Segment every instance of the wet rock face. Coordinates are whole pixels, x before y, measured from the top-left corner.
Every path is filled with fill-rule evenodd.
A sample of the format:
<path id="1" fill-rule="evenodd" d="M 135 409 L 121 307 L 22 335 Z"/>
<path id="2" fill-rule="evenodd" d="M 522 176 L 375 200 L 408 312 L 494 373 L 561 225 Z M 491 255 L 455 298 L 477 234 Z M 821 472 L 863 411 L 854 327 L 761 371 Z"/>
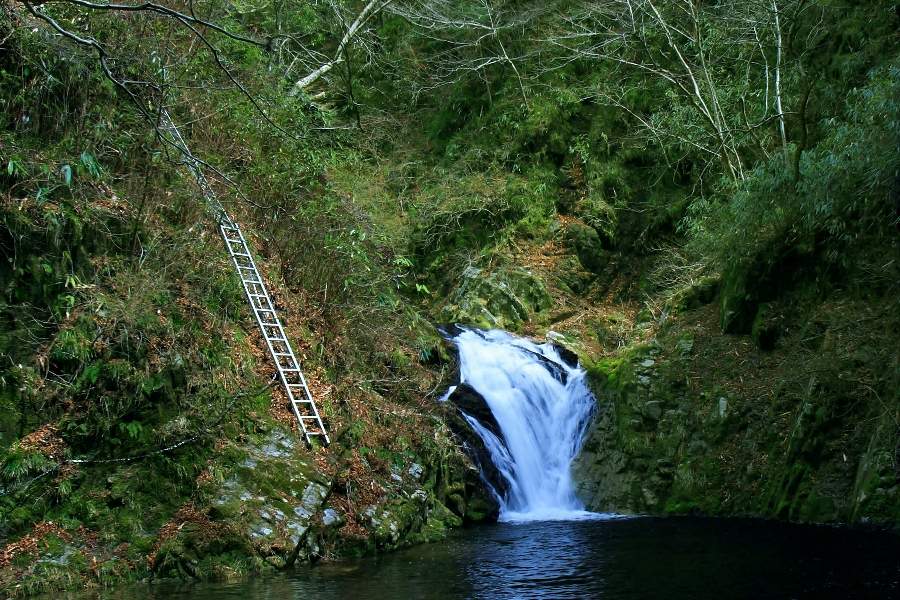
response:
<path id="1" fill-rule="evenodd" d="M 447 411 L 447 422 L 452 431 L 462 440 L 465 450 L 479 470 L 482 476 L 497 494 L 503 495 L 507 493 L 508 487 L 506 480 L 494 464 L 488 450 L 483 441 L 473 430 L 461 413 L 464 413 L 478 420 L 480 424 L 502 440 L 503 436 L 501 429 L 485 400 L 475 389 L 464 383 L 460 383 L 447 400 L 455 409 Z M 495 513 L 500 509 L 498 504 L 495 509 L 489 511 Z"/>
<path id="2" fill-rule="evenodd" d="M 477 420 L 486 428 L 499 438 L 503 440 L 503 435 L 499 425 L 485 400 L 478 391 L 465 383 L 460 383 L 448 399 L 455 407 L 464 413 Z"/>
<path id="3" fill-rule="evenodd" d="M 860 400 L 844 376 L 823 369 L 793 388 L 783 383 L 777 400 L 762 402 L 760 395 L 742 393 L 720 385 L 720 369 L 704 373 L 702 385 L 692 385 L 685 379 L 711 363 L 709 352 L 698 358 L 693 337 L 682 335 L 633 347 L 620 359 L 589 365 L 590 380 L 600 408 L 571 471 L 578 495 L 590 510 L 651 514 L 694 514 L 761 517 L 810 522 L 868 522 L 895 526 L 900 516 L 900 487 L 893 455 L 900 446 L 896 423 L 885 417 L 880 405 L 862 413 Z M 754 350 L 750 357 L 766 356 Z M 862 415 L 869 420 L 853 424 Z"/>

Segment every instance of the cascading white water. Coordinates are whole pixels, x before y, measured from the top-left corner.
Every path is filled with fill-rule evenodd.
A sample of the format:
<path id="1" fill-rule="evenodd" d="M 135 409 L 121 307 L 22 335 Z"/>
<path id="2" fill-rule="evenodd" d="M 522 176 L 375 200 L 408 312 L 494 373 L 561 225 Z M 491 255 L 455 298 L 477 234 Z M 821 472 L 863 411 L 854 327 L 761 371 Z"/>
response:
<path id="1" fill-rule="evenodd" d="M 483 441 L 508 488 L 501 500 L 500 520 L 509 521 L 590 518 L 598 515 L 584 511 L 572 488 L 570 465 L 579 450 L 596 403 L 585 382 L 585 373 L 581 368 L 568 366 L 551 344 L 539 345 L 498 330 L 486 331 L 464 330 L 452 339 L 459 349 L 460 379 L 481 394 L 493 414 L 502 435 L 502 440 L 476 419 L 464 413 L 465 418 Z"/>

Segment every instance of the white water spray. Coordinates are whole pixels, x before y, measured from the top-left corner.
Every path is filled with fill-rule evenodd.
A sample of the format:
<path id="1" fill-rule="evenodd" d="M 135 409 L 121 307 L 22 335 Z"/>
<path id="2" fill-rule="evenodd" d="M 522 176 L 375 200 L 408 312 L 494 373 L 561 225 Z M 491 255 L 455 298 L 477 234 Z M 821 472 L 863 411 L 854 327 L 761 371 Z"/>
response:
<path id="1" fill-rule="evenodd" d="M 587 512 L 573 492 L 569 466 L 579 450 L 596 402 L 585 384 L 585 373 L 581 368 L 568 366 L 551 344 L 538 345 L 498 330 L 486 331 L 464 330 L 453 339 L 459 349 L 461 380 L 479 392 L 489 407 L 502 433 L 502 440 L 471 416 L 463 415 L 483 441 L 495 465 L 508 484 L 508 489 L 501 501 L 500 521 L 577 519 L 607 516 Z"/>

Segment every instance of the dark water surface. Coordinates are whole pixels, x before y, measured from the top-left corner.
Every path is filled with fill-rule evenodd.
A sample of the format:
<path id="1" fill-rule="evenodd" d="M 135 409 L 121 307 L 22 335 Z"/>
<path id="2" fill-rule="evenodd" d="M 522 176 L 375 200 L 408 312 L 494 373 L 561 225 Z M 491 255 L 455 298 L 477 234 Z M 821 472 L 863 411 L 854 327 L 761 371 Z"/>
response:
<path id="1" fill-rule="evenodd" d="M 119 599 L 144 598 L 187 600 L 237 599 L 260 600 L 315 598 L 349 600 L 372 600 L 410 598 L 593 598 L 626 599 L 900 598 L 900 535 L 740 520 L 636 518 L 610 521 L 548 522 L 484 526 L 461 531 L 445 541 L 367 559 L 305 567 L 293 573 L 230 584 L 163 585 L 123 588 L 103 597 Z"/>

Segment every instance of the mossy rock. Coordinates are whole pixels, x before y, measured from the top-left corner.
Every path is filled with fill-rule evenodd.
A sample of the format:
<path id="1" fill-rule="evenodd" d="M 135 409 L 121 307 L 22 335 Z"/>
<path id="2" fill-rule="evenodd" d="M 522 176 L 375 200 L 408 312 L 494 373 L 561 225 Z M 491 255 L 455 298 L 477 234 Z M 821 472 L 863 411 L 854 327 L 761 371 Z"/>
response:
<path id="1" fill-rule="evenodd" d="M 787 238 L 774 247 L 762 247 L 753 258 L 743 264 L 736 264 L 726 269 L 722 279 L 720 299 L 720 316 L 723 333 L 746 334 L 750 333 L 760 304 L 777 300 L 801 282 L 810 280 L 816 273 L 814 266 L 815 251 L 811 242 L 797 241 L 788 244 Z"/>
<path id="2" fill-rule="evenodd" d="M 465 518 L 466 523 L 478 523 L 495 520 L 499 513 L 499 508 L 496 499 L 491 498 L 484 494 L 479 495 L 473 495 L 469 497 L 466 507 Z"/>
<path id="3" fill-rule="evenodd" d="M 603 248 L 608 250 L 613 248 L 615 244 L 615 236 L 618 223 L 617 214 L 614 207 L 601 198 L 594 196 L 588 196 L 576 205 L 576 214 L 596 232 Z"/>
<path id="4" fill-rule="evenodd" d="M 593 274 L 585 269 L 579 259 L 574 256 L 565 256 L 557 263 L 554 275 L 557 284 L 562 288 L 574 294 L 579 295 L 585 293 L 594 278 Z"/>
<path id="5" fill-rule="evenodd" d="M 757 303 L 756 294 L 748 280 L 748 273 L 742 269 L 734 268 L 727 271 L 723 278 L 720 299 L 720 325 L 724 333 L 742 334 L 749 333 L 757 310 Z"/>
<path id="6" fill-rule="evenodd" d="M 567 226 L 564 232 L 564 238 L 566 243 L 574 252 L 585 269 L 594 273 L 601 273 L 609 261 L 609 256 L 596 229 L 592 227 L 578 223 L 572 223 Z"/>
<path id="7" fill-rule="evenodd" d="M 241 573 L 249 570 L 254 558 L 251 543 L 237 532 L 220 523 L 210 524 L 194 523 L 188 522 L 181 525 L 175 536 L 167 540 L 161 545 L 154 562 L 154 573 L 156 577 L 164 578 L 224 579 L 227 572 Z"/>
<path id="8" fill-rule="evenodd" d="M 760 306 L 754 319 L 751 329 L 751 337 L 755 344 L 762 350 L 772 350 L 783 331 L 783 319 L 781 315 L 776 312 L 771 303 L 765 303 Z"/>
<path id="9" fill-rule="evenodd" d="M 443 319 L 449 322 L 462 323 L 485 329 L 496 328 L 517 330 L 522 324 L 551 307 L 552 299 L 543 282 L 533 274 L 523 269 L 506 269 L 487 274 L 483 270 L 472 267 L 465 270 L 460 283 L 450 297 L 448 304 L 444 306 L 441 314 Z"/>
<path id="10" fill-rule="evenodd" d="M 668 302 L 671 311 L 677 313 L 692 310 L 711 303 L 719 291 L 720 285 L 720 280 L 716 277 L 704 277 L 698 281 L 676 292 Z"/>
<path id="11" fill-rule="evenodd" d="M 604 347 L 617 348 L 625 343 L 631 328 L 628 318 L 622 312 L 614 312 L 589 322 L 591 328 L 598 342 Z"/>
<path id="12" fill-rule="evenodd" d="M 252 446 L 243 460 L 238 461 L 233 470 L 216 489 L 210 490 L 212 498 L 209 515 L 217 522 L 225 523 L 262 557 L 284 565 L 297 559 L 296 552 L 313 524 L 313 518 L 324 505 L 330 490 L 330 482 L 322 481 L 314 466 L 304 460 L 300 441 L 288 431 L 275 428 Z"/>

